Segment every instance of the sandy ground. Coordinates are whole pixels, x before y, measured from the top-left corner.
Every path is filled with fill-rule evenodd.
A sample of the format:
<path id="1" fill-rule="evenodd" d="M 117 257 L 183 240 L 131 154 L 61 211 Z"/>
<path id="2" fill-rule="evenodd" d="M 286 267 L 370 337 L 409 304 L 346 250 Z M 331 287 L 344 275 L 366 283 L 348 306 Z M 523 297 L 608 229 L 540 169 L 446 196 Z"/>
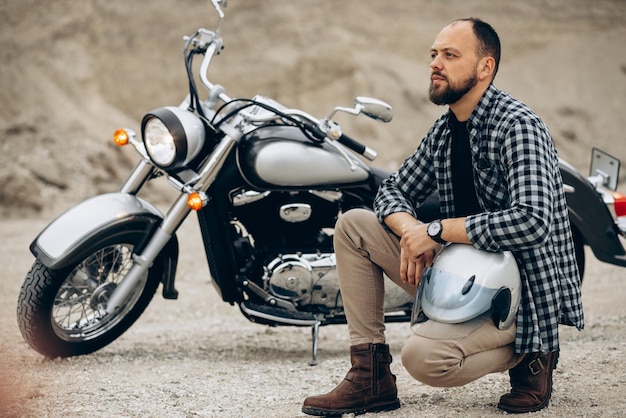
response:
<path id="1" fill-rule="evenodd" d="M 157 295 L 145 313 L 131 329 L 118 340 L 94 354 L 68 359 L 46 360 L 24 342 L 16 325 L 15 308 L 21 282 L 33 259 L 25 249 L 45 222 L 39 219 L 0 222 L 3 239 L 0 243 L 0 264 L 5 268 L 0 287 L 0 410 L 1 417 L 231 417 L 299 417 L 302 400 L 307 396 L 329 390 L 343 378 L 349 366 L 347 331 L 344 325 L 322 327 L 319 348 L 319 366 L 310 366 L 310 332 L 308 328 L 272 328 L 248 322 L 236 308 L 221 302 L 209 281 L 208 270 L 194 219 L 188 219 L 180 234 L 182 256 L 178 276 L 179 301 L 166 301 Z M 625 270 L 599 262 L 588 252 L 589 261 L 583 291 L 587 327 L 582 333 L 562 327 L 562 355 L 555 377 L 554 393 L 550 407 L 533 415 L 539 417 L 626 417 L 625 387 L 626 383 L 626 311 L 623 304 L 626 295 Z M 397 411 L 374 415 L 382 417 L 493 417 L 506 415 L 495 408 L 499 396 L 508 390 L 508 374 L 493 374 L 461 388 L 445 389 L 430 388 L 411 379 L 398 360 L 402 344 L 410 332 L 407 324 L 390 324 L 388 339 L 395 360 L 391 368 L 398 376 L 399 396 L 403 406 Z"/>
<path id="2" fill-rule="evenodd" d="M 54 0 L 0 0 L 0 237 L 0 264 L 4 267 L 0 285 L 0 416 L 5 417 L 266 417 L 298 417 L 303 397 L 332 389 L 343 377 L 348 367 L 346 326 L 331 326 L 321 329 L 319 366 L 310 367 L 310 329 L 270 328 L 249 323 L 236 308 L 222 303 L 212 287 L 194 218 L 187 221 L 180 236 L 182 250 L 178 273 L 179 301 L 164 301 L 158 294 L 136 325 L 119 340 L 95 354 L 66 360 L 47 361 L 27 346 L 17 330 L 15 314 L 19 287 L 33 259 L 27 247 L 40 229 L 59 211 L 93 194 L 116 189 L 136 159 L 130 150 L 120 151 L 109 143 L 110 132 L 123 125 L 137 130 L 142 114 L 159 105 L 177 105 L 187 92 L 182 63 L 182 36 L 213 24 L 206 0 L 152 0 L 148 2 Z M 504 54 L 496 85 L 531 105 L 549 126 L 561 155 L 586 174 L 591 147 L 598 146 L 626 161 L 626 147 L 621 120 L 626 106 L 626 0 L 532 0 L 521 2 L 485 0 L 428 1 L 330 0 L 232 0 L 227 8 L 224 32 L 226 47 L 211 73 L 234 96 L 267 95 L 321 117 L 335 105 L 348 105 L 356 95 L 373 95 L 391 103 L 396 111 L 393 122 L 383 125 L 361 119 L 341 118 L 343 130 L 379 151 L 378 166 L 394 169 L 443 110 L 427 102 L 428 49 L 440 28 L 455 17 L 478 16 L 493 24 L 502 37 Z M 583 291 L 587 326 L 583 333 L 563 328 L 561 358 L 552 405 L 534 416 L 626 417 L 626 309 L 626 270 L 597 262 L 590 253 Z M 499 396 L 509 389 L 506 374 L 489 376 L 460 389 L 432 389 L 413 381 L 395 360 L 403 408 L 380 417 L 431 416 L 485 417 L 505 415 L 495 408 Z M 409 331 L 406 324 L 389 325 L 389 342 L 396 360 Z"/>

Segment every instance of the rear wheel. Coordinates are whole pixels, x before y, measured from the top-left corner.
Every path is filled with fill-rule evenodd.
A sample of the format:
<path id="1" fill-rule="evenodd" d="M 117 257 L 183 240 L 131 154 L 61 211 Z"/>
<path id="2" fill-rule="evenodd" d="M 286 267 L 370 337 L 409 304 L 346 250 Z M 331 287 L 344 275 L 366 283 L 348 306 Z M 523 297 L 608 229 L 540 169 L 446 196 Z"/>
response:
<path id="1" fill-rule="evenodd" d="M 110 295 L 124 278 L 134 263 L 132 257 L 135 241 L 129 237 L 120 237 L 119 242 L 95 248 L 81 261 L 63 270 L 51 270 L 38 261 L 33 264 L 22 286 L 18 301 L 17 316 L 19 329 L 27 342 L 37 351 L 50 358 L 74 356 L 93 352 L 111 343 L 131 326 L 145 309 L 151 300 L 158 286 L 161 273 L 158 262 L 145 274 L 124 304 L 114 314 L 107 314 L 105 308 Z"/>

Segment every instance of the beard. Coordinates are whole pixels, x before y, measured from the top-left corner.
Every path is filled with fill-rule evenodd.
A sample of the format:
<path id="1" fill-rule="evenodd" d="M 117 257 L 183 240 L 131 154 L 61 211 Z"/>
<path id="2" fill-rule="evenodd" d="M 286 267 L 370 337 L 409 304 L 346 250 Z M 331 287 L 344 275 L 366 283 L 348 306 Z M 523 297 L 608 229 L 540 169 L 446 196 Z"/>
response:
<path id="1" fill-rule="evenodd" d="M 459 100 L 477 84 L 477 79 L 476 75 L 473 75 L 468 78 L 459 86 L 453 86 L 446 77 L 447 85 L 438 91 L 432 81 L 429 88 L 429 97 L 432 102 L 437 105 L 448 105 L 456 103 Z M 435 74 L 442 76 L 440 73 L 436 73 Z"/>

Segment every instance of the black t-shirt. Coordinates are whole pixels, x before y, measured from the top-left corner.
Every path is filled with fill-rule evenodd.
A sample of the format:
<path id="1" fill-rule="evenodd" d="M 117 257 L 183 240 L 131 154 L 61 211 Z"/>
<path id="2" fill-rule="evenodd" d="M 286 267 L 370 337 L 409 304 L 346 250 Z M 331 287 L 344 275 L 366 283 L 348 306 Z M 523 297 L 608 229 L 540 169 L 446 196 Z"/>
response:
<path id="1" fill-rule="evenodd" d="M 455 211 L 457 217 L 466 216 L 482 212 L 477 198 L 471 161 L 469 135 L 466 122 L 459 122 L 455 117 L 454 113 L 450 112 L 449 125 L 451 132 L 451 156 L 452 180 Z"/>

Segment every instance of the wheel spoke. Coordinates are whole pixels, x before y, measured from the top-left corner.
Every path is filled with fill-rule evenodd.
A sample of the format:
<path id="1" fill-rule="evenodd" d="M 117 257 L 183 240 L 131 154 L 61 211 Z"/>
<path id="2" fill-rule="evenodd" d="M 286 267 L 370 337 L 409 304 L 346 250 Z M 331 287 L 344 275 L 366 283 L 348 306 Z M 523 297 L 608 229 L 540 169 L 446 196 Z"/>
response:
<path id="1" fill-rule="evenodd" d="M 123 279 L 133 264 L 132 255 L 133 245 L 120 245 L 107 246 L 97 251 L 87 258 L 73 270 L 58 291 L 54 301 L 52 318 L 58 334 L 63 338 L 72 340 L 93 338 L 105 332 L 120 321 L 134 305 L 142 291 L 137 290 L 121 310 L 112 315 L 107 315 L 105 310 L 106 302 L 115 288 Z"/>

